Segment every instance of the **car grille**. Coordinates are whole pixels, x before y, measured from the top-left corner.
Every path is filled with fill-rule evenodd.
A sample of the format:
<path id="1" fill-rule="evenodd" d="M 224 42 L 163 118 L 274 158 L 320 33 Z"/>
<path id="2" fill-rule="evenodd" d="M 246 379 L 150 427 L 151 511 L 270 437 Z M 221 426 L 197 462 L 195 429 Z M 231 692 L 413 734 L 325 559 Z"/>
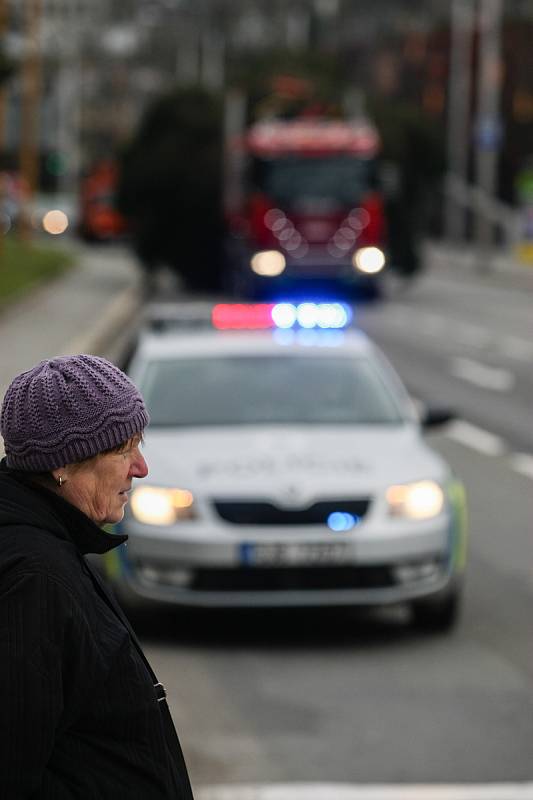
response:
<path id="1" fill-rule="evenodd" d="M 337 567 L 292 567 L 223 569 L 217 568 L 203 568 L 196 571 L 191 589 L 202 591 L 219 591 L 223 592 L 254 591 L 313 590 L 368 588 L 380 588 L 393 586 L 395 582 L 389 567 L 383 566 L 354 567 L 341 566 Z"/>
<path id="2" fill-rule="evenodd" d="M 335 512 L 342 512 L 350 514 L 361 519 L 365 516 L 370 505 L 370 498 L 364 498 L 355 500 L 330 500 L 316 503 L 305 508 L 284 508 L 268 502 L 254 501 L 228 501 L 214 500 L 214 507 L 221 518 L 230 523 L 238 525 L 299 525 L 326 524 L 329 515 Z"/>

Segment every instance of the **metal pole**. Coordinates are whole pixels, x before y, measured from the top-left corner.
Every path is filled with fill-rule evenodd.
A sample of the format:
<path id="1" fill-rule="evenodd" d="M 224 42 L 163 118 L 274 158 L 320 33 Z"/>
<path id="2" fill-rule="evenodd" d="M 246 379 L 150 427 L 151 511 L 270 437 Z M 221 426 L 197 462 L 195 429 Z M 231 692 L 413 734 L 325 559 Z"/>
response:
<path id="1" fill-rule="evenodd" d="M 177 47 L 176 68 L 176 78 L 179 85 L 196 85 L 200 83 L 201 79 L 201 43 L 200 24 L 197 19 L 197 10 L 191 11 L 186 9 L 182 15 L 179 24 L 179 38 Z"/>
<path id="2" fill-rule="evenodd" d="M 27 188 L 28 194 L 25 205 L 29 203 L 37 187 L 39 170 L 39 155 L 38 126 L 39 107 L 41 86 L 41 67 L 39 47 L 39 40 L 41 9 L 41 0 L 26 0 L 26 18 L 25 22 L 26 38 L 26 54 L 22 71 L 22 101 L 20 161 L 21 174 Z M 28 236 L 30 227 L 26 208 L 26 212 L 21 215 L 22 234 Z"/>
<path id="3" fill-rule="evenodd" d="M 467 181 L 470 131 L 469 117 L 470 113 L 472 42 L 473 36 L 474 9 L 472 0 L 453 0 L 451 10 L 450 33 L 450 62 L 448 86 L 448 116 L 447 137 L 448 169 L 446 179 L 445 218 L 445 235 L 448 240 L 457 243 L 465 240 L 466 228 L 466 218 L 464 205 L 457 196 Z"/>
<path id="4" fill-rule="evenodd" d="M 224 106 L 224 188 L 223 204 L 225 213 L 229 216 L 235 216 L 241 213 L 244 200 L 243 193 L 243 172 L 245 167 L 242 140 L 246 124 L 246 97 L 240 89 L 231 89 L 225 93 Z"/>
<path id="5" fill-rule="evenodd" d="M 200 37 L 201 41 L 201 68 L 200 84 L 207 89 L 215 91 L 223 89 L 225 78 L 225 43 L 223 34 L 215 29 L 209 28 L 208 23 L 206 21 L 202 26 Z"/>
<path id="6" fill-rule="evenodd" d="M 58 178 L 58 189 L 61 194 L 74 198 L 77 192 L 81 158 L 80 153 L 81 113 L 82 97 L 81 62 L 82 57 L 81 32 L 86 26 L 87 21 L 81 17 L 83 10 L 72 3 L 69 15 L 56 22 L 63 36 L 63 42 L 58 48 L 61 58 L 57 79 L 57 106 L 58 114 L 57 137 L 58 151 L 65 160 L 62 171 Z"/>
<path id="7" fill-rule="evenodd" d="M 482 205 L 481 198 L 493 200 L 497 186 L 497 172 L 501 135 L 500 103 L 501 69 L 500 41 L 501 35 L 502 0 L 481 0 L 479 19 L 479 56 L 477 101 L 475 171 L 480 200 L 476 210 L 475 239 L 478 252 L 478 268 L 482 271 L 487 271 L 490 267 L 490 251 L 493 244 L 493 226 Z"/>
<path id="8" fill-rule="evenodd" d="M 5 86 L 0 86 L 0 154 L 3 154 L 6 142 L 6 121 L 7 92 Z M 0 41 L 7 29 L 8 13 L 7 0 L 0 0 Z M 0 227 L 0 267 L 3 261 L 4 241 L 4 232 Z M 7 191 L 0 174 L 0 206 L 2 205 L 3 197 L 3 193 Z M 0 219 L 0 225 L 2 224 Z"/>
<path id="9" fill-rule="evenodd" d="M 7 93 L 6 86 L 0 86 L 0 154 L 4 150 L 6 142 L 6 119 Z M 7 0 L 0 0 L 0 40 L 2 40 L 4 35 L 7 31 L 8 21 L 8 9 Z"/>

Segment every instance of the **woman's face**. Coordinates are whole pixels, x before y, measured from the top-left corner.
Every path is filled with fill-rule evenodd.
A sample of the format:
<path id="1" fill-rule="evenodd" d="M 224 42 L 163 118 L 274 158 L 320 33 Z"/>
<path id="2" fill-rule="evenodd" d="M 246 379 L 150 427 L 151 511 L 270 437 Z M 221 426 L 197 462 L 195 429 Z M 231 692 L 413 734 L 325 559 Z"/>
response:
<path id="1" fill-rule="evenodd" d="M 59 492 L 65 499 L 78 508 L 97 524 L 115 523 L 122 520 L 133 478 L 144 478 L 149 472 L 144 458 L 140 450 L 141 438 L 139 434 L 127 442 L 121 452 L 107 452 L 80 464 L 71 464 L 53 472 L 56 481 L 61 476 L 64 481 Z"/>

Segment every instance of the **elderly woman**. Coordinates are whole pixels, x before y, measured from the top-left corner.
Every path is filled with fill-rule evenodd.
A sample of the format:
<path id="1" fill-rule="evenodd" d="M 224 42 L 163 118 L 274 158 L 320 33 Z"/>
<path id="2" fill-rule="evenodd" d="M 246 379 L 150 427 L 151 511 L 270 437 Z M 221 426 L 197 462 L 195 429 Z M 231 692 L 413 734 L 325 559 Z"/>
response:
<path id="1" fill-rule="evenodd" d="M 85 354 L 50 359 L 15 377 L 3 400 L 0 423 L 6 454 L 0 465 L 0 794 L 2 800 L 85 798 L 147 800 L 192 798 L 186 767 L 163 691 L 125 617 L 84 557 L 88 553 L 104 553 L 128 538 L 107 533 L 100 526 L 121 521 L 133 480 L 147 475 L 147 466 L 139 448 L 148 415 L 138 390 L 118 368 L 104 359 Z"/>

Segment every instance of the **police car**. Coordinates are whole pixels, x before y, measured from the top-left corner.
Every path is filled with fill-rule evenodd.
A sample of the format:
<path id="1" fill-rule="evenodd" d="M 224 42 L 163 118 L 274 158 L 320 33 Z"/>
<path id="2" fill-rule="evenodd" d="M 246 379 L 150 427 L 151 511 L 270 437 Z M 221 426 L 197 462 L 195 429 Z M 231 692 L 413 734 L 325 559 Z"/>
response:
<path id="1" fill-rule="evenodd" d="M 416 625 L 444 630 L 452 626 L 458 613 L 466 543 L 464 491 L 448 466 L 423 440 L 422 427 L 446 421 L 446 414 L 419 416 L 396 372 L 365 334 L 349 326 L 351 309 L 339 303 L 218 304 L 211 308 L 192 303 L 175 308 L 171 304 L 155 315 L 153 327 L 142 333 L 128 372 L 143 394 L 151 416 L 144 444 L 150 475 L 134 486 L 120 532 L 129 534 L 129 542 L 107 556 L 106 571 L 123 602 L 146 599 L 184 606 L 225 607 L 369 606 L 408 603 Z M 202 320 L 208 310 L 209 326 Z"/>

